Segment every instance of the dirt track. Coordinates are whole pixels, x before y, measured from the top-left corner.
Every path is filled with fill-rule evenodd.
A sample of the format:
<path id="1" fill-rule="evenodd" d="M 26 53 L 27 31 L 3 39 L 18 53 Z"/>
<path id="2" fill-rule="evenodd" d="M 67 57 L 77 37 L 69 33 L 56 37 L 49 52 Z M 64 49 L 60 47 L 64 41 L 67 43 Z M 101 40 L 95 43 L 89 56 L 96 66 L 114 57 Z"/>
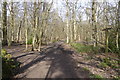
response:
<path id="1" fill-rule="evenodd" d="M 25 49 L 25 46 L 20 46 L 12 47 L 7 49 L 8 52 L 12 53 L 13 57 L 18 60 L 21 64 L 17 74 L 16 74 L 15 78 L 85 78 L 89 77 L 90 72 L 86 71 L 82 68 L 79 67 L 79 69 L 77 68 L 77 64 L 75 60 L 72 57 L 72 56 L 74 53 L 74 52 L 67 48 L 66 47 L 66 46 L 62 44 L 64 43 L 55 43 L 48 46 L 45 46 L 42 50 L 41 52 L 27 52 L 23 49 Z"/>

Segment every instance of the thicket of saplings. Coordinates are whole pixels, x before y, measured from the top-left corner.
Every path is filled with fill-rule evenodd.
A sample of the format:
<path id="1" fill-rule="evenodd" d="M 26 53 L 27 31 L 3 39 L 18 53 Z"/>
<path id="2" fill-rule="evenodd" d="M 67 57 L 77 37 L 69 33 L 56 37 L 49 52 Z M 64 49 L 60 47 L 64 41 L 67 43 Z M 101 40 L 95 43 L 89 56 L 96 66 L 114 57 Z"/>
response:
<path id="1" fill-rule="evenodd" d="M 89 45 L 85 43 L 86 44 L 82 43 L 77 43 L 73 42 L 69 44 L 71 44 L 72 47 L 73 45 L 74 49 L 75 47 L 77 51 L 80 52 L 93 53 L 97 54 L 101 53 L 105 53 L 105 44 L 102 44 L 98 42 L 98 44 L 95 48 L 93 44 L 91 45 Z M 108 53 L 118 54 L 116 55 L 120 56 L 120 47 L 118 48 L 117 49 L 116 42 L 116 36 L 114 32 L 110 32 L 109 34 L 108 43 Z M 120 42 L 120 35 L 119 37 L 119 41 L 117 42 Z M 120 46 L 120 43 L 118 43 L 118 46 Z M 89 44 L 89 41 L 88 42 Z"/>

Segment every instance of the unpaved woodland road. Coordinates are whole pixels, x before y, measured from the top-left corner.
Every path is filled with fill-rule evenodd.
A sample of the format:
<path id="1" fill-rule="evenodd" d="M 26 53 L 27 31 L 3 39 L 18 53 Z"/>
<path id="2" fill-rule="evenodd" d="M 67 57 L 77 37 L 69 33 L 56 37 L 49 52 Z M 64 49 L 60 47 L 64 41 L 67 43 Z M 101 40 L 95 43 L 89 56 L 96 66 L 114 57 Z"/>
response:
<path id="1" fill-rule="evenodd" d="M 67 46 L 60 42 L 56 43 L 54 43 L 44 47 L 41 52 L 25 52 L 25 46 L 15 46 L 7 49 L 8 53 L 11 53 L 16 60 L 20 62 L 21 62 L 20 69 L 19 67 L 18 72 L 15 77 L 16 78 L 22 78 L 20 79 L 25 78 L 88 78 L 90 73 L 90 72 L 84 70 L 83 68 L 79 67 L 79 69 L 77 69 L 77 64 L 75 60 L 75 59 L 72 58 L 72 56 L 74 53 L 73 51 L 65 47 Z"/>

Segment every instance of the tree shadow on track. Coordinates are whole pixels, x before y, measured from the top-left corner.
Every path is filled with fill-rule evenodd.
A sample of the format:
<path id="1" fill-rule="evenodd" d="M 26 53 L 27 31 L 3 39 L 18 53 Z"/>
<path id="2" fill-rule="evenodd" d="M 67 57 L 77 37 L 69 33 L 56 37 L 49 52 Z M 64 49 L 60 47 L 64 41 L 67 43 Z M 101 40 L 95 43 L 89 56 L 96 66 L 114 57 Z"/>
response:
<path id="1" fill-rule="evenodd" d="M 62 44 L 60 45 L 56 44 L 51 46 L 50 46 L 42 50 L 38 56 L 30 62 L 23 66 L 19 68 L 19 73 L 17 74 L 20 74 L 26 71 L 27 69 L 36 64 L 39 62 L 44 61 L 51 61 L 52 63 L 50 64 L 50 68 L 49 68 L 46 76 L 46 80 L 48 78 L 88 78 L 91 73 L 92 72 L 87 71 L 80 67 L 79 66 L 79 70 L 75 69 L 77 68 L 77 64 L 75 60 L 71 57 L 74 52 L 70 50 L 66 49 L 62 46 Z M 26 56 L 24 55 L 18 57 L 17 58 Z"/>
<path id="2" fill-rule="evenodd" d="M 54 60 L 53 60 L 51 65 L 47 74 L 46 79 L 49 78 L 88 78 L 90 74 L 93 74 L 91 73 L 88 71 L 87 71 L 84 69 L 80 67 L 79 66 L 79 70 L 76 70 L 77 64 L 75 60 L 71 57 L 74 52 L 68 49 L 66 49 L 61 45 L 59 45 L 55 50 L 53 53 L 49 53 L 49 55 L 47 55 L 47 57 L 52 58 L 54 58 Z"/>

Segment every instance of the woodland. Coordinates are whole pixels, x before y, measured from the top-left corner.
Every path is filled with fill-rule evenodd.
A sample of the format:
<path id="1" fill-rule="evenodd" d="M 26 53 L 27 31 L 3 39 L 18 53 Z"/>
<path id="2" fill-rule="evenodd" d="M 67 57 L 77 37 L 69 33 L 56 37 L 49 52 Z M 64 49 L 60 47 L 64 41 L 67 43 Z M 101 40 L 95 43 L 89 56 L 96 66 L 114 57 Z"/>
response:
<path id="1" fill-rule="evenodd" d="M 0 3 L 0 50 L 1 66 L 0 75 L 2 72 L 1 78 L 21 78 L 19 79 L 28 78 L 89 78 L 97 78 L 101 80 L 105 80 L 109 79 L 118 80 L 120 79 L 120 58 L 119 60 L 120 54 L 120 1 L 114 1 L 114 0 L 110 2 L 106 0 L 102 2 L 99 0 L 92 0 L 84 2 L 80 0 L 44 0 L 26 1 L 22 0 L 18 2 L 11 0 L 9 1 L 4 1 Z"/>

